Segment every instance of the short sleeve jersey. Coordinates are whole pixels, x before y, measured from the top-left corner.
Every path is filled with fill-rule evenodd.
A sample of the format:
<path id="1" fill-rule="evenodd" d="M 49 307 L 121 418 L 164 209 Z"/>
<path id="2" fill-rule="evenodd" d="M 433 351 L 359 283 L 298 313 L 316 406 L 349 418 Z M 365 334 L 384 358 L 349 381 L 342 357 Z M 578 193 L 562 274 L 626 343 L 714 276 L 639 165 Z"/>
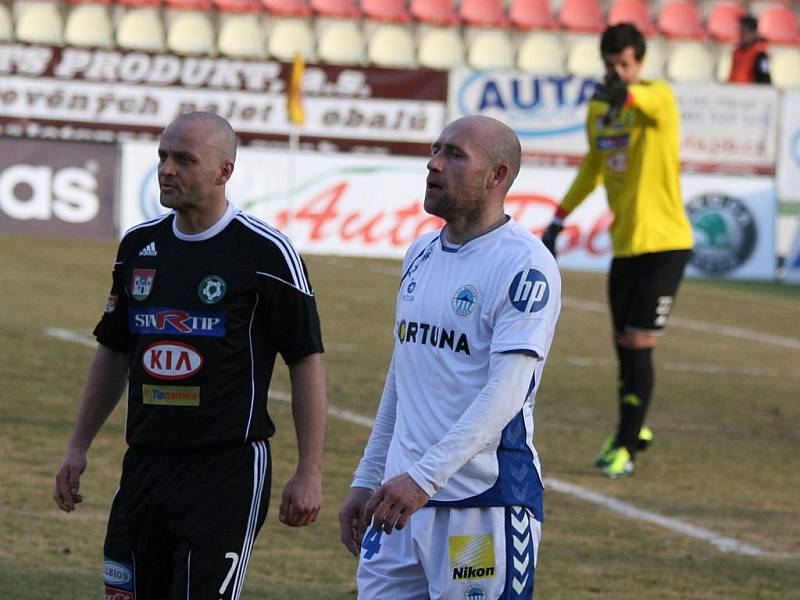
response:
<path id="1" fill-rule="evenodd" d="M 431 505 L 482 506 L 526 505 L 541 519 L 542 484 L 538 456 L 533 443 L 533 416 L 534 398 L 554 334 L 560 307 L 560 276 L 556 263 L 539 239 L 510 219 L 503 225 L 454 249 L 446 245 L 443 231 L 423 236 L 411 246 L 404 262 L 404 272 L 397 297 L 394 353 L 397 402 L 395 429 L 387 456 L 385 474 L 387 480 L 410 469 L 428 449 L 442 439 L 481 392 L 488 378 L 491 353 L 522 352 L 539 357 L 527 395 L 519 400 L 520 411 L 493 442 L 464 464 L 432 498 Z"/>
<path id="2" fill-rule="evenodd" d="M 277 353 L 289 364 L 323 350 L 315 300 L 305 265 L 288 239 L 275 229 L 229 205 L 224 217 L 208 230 L 196 235 L 184 235 L 176 228 L 174 212 L 128 230 L 120 245 L 113 273 L 113 284 L 104 315 L 94 331 L 99 343 L 129 356 L 128 411 L 126 437 L 130 446 L 169 449 L 236 445 L 269 438 L 275 431 L 266 406 L 267 393 Z"/>

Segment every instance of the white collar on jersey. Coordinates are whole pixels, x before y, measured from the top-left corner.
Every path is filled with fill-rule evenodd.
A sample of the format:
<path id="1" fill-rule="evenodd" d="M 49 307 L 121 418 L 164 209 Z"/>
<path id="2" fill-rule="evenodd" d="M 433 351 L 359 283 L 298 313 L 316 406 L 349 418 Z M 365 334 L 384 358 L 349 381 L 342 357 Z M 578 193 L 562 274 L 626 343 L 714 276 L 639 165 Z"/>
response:
<path id="1" fill-rule="evenodd" d="M 447 227 L 442 228 L 439 235 L 440 243 L 442 250 L 449 253 L 457 253 L 466 248 L 472 248 L 480 245 L 481 240 L 490 239 L 495 232 L 505 229 L 508 224 L 513 220 L 506 214 L 505 219 L 500 223 L 491 229 L 461 244 L 454 244 L 447 240 L 446 233 Z"/>
<path id="2" fill-rule="evenodd" d="M 239 211 L 238 207 L 228 200 L 226 212 L 216 223 L 207 229 L 197 234 L 186 234 L 179 231 L 176 223 L 176 219 L 173 219 L 172 228 L 174 235 L 181 240 L 194 242 L 208 240 L 224 230 Z"/>

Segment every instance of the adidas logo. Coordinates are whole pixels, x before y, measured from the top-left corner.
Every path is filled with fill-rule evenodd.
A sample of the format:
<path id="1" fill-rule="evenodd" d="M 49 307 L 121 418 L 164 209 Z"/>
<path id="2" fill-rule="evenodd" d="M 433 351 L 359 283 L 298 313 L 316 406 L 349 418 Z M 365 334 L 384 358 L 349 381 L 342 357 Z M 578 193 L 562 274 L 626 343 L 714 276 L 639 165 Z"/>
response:
<path id="1" fill-rule="evenodd" d="M 140 250 L 139 256 L 157 256 L 157 251 L 155 242 L 152 242 Z"/>

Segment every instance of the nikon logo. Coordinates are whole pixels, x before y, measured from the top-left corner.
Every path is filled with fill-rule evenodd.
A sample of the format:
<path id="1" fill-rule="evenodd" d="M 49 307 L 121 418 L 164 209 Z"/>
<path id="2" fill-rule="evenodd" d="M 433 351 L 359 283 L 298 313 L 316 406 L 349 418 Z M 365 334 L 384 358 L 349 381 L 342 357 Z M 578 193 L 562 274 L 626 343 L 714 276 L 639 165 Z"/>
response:
<path id="1" fill-rule="evenodd" d="M 466 566 L 453 569 L 452 580 L 460 580 L 484 578 L 495 577 L 495 567 L 485 567 L 487 568 L 479 567 Z"/>

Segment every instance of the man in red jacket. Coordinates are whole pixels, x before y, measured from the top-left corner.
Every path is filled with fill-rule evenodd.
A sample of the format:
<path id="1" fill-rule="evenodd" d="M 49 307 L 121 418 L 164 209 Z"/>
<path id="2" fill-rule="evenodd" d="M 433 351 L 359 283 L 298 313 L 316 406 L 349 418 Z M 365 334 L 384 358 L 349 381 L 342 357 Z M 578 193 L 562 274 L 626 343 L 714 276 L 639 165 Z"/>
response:
<path id="1" fill-rule="evenodd" d="M 769 71 L 766 41 L 760 37 L 757 30 L 758 24 L 756 18 L 749 15 L 740 17 L 740 41 L 733 53 L 731 71 L 729 77 L 729 83 L 760 83 L 771 84 Z"/>

